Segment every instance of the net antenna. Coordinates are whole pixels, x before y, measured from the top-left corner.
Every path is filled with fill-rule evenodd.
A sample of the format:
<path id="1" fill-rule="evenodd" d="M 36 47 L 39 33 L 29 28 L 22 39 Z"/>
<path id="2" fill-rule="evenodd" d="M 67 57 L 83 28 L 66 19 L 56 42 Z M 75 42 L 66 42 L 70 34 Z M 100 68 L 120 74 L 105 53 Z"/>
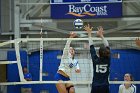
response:
<path id="1" fill-rule="evenodd" d="M 43 30 L 42 25 L 43 27 L 43 21 L 41 16 L 41 24 L 40 37 L 40 76 L 39 80 L 42 81 L 42 73 L 43 61 L 43 37 L 42 39 L 43 35 Z M 41 10 L 41 15 L 42 13 L 42 8 Z"/>

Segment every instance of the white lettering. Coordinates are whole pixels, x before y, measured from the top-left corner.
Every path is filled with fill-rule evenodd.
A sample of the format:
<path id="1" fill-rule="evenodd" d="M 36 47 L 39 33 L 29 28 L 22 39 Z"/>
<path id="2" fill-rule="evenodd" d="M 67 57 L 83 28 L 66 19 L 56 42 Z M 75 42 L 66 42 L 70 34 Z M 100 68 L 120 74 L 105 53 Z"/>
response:
<path id="1" fill-rule="evenodd" d="M 69 12 L 78 13 L 76 14 L 81 14 L 85 12 L 95 13 L 94 14 L 96 13 L 98 15 L 107 15 L 107 6 L 106 5 L 98 7 L 91 6 L 90 4 L 87 4 L 82 7 L 78 7 L 74 5 L 69 5 Z"/>
<path id="2" fill-rule="evenodd" d="M 85 7 L 78 7 L 79 9 L 79 14 L 81 14 L 83 12 L 84 8 Z"/>
<path id="3" fill-rule="evenodd" d="M 77 12 L 74 8 L 76 7 L 73 5 L 69 5 L 69 12 Z"/>
<path id="4" fill-rule="evenodd" d="M 89 5 L 91 4 L 86 4 L 84 7 L 84 12 L 90 12 L 90 10 L 89 10 L 91 6 Z"/>
<path id="5" fill-rule="evenodd" d="M 96 65 L 96 72 L 99 73 L 106 73 L 107 69 L 107 65 L 108 67 L 107 63 L 106 65 Z"/>

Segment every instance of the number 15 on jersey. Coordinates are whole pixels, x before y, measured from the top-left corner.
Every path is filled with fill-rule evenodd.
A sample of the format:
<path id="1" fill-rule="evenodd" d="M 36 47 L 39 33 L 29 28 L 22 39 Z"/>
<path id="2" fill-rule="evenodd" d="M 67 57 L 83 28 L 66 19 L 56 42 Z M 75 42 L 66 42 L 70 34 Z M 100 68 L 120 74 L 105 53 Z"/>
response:
<path id="1" fill-rule="evenodd" d="M 107 69 L 108 64 L 107 66 L 107 64 L 103 65 L 96 65 L 96 72 L 99 73 L 106 73 Z"/>

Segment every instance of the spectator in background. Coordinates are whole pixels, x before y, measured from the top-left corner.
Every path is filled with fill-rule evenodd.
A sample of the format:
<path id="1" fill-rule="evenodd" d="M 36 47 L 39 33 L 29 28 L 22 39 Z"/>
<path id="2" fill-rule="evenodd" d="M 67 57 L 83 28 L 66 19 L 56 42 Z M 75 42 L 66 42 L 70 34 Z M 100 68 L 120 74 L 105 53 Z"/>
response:
<path id="1" fill-rule="evenodd" d="M 32 89 L 30 84 L 25 84 L 21 86 L 21 93 L 32 93 Z M 32 76 L 28 71 L 27 67 L 24 67 L 23 69 L 24 79 L 27 81 L 32 81 Z"/>
<path id="2" fill-rule="evenodd" d="M 130 73 L 126 73 L 124 76 L 124 81 L 125 81 L 123 85 L 122 83 L 119 87 L 119 92 L 117 93 L 136 93 L 136 86 L 134 85 L 130 82 L 128 81 L 134 81 L 132 75 Z"/>

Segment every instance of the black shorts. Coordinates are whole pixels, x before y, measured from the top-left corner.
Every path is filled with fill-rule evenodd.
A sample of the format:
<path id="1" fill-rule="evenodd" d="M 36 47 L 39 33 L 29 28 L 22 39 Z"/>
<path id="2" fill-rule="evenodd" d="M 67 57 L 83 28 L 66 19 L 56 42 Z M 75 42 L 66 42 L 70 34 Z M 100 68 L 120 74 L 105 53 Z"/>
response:
<path id="1" fill-rule="evenodd" d="M 92 85 L 91 93 L 110 93 L 109 90 L 109 85 L 99 86 L 94 86 Z"/>

